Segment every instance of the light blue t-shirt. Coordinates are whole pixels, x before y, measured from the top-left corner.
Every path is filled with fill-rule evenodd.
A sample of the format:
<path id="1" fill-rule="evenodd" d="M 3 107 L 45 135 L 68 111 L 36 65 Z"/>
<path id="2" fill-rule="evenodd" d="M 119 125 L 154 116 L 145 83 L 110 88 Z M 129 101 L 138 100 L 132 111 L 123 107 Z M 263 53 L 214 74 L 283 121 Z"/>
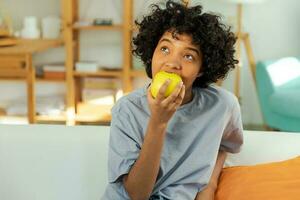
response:
<path id="1" fill-rule="evenodd" d="M 241 146 L 243 142 L 243 132 L 240 109 L 237 99 L 234 95 L 219 87 L 215 86 L 210 86 L 207 88 L 193 88 L 193 97 L 192 101 L 180 107 L 175 113 L 168 124 L 160 165 L 159 174 L 152 193 L 152 197 L 156 196 L 162 199 L 179 200 L 194 200 L 196 194 L 206 186 L 210 179 L 217 157 L 219 150 L 223 150 L 233 153 L 239 152 Z M 150 114 L 149 106 L 147 100 L 147 85 L 143 88 L 139 89 L 120 99 L 112 109 L 112 120 L 111 124 L 108 161 L 108 176 L 109 182 L 102 200 L 126 200 L 130 199 L 122 183 L 122 176 L 128 173 L 138 157 L 143 144 L 144 139 Z"/>

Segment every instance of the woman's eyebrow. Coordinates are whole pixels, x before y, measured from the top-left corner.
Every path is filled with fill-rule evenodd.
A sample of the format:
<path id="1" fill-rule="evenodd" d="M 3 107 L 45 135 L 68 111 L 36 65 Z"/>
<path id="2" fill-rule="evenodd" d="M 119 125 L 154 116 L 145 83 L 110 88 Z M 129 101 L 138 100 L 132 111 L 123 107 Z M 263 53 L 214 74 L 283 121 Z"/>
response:
<path id="1" fill-rule="evenodd" d="M 199 57 L 200 55 L 200 53 L 198 49 L 193 47 L 186 47 L 187 51 L 188 50 L 194 51 Z M 159 43 L 163 42 L 167 42 L 171 44 L 173 44 L 171 40 L 167 38 L 162 38 L 159 42 Z"/>
<path id="2" fill-rule="evenodd" d="M 200 55 L 200 53 L 198 49 L 196 48 L 190 47 L 185 48 L 188 50 L 194 51 L 199 57 Z"/>
<path id="3" fill-rule="evenodd" d="M 160 43 L 166 41 L 164 42 L 172 43 L 171 40 L 167 39 L 168 38 L 164 38 L 160 40 Z"/>

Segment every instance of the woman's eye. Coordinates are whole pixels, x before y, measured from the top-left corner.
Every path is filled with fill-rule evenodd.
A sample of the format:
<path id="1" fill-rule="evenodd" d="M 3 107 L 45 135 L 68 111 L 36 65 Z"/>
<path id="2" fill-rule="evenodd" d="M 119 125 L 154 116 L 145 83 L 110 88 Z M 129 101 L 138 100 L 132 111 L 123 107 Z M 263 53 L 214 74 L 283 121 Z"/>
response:
<path id="1" fill-rule="evenodd" d="M 169 49 L 166 47 L 161 47 L 161 49 L 160 50 L 165 53 L 169 53 Z"/>
<path id="2" fill-rule="evenodd" d="M 186 59 L 191 61 L 194 60 L 194 57 L 191 55 L 188 54 L 184 56 Z"/>

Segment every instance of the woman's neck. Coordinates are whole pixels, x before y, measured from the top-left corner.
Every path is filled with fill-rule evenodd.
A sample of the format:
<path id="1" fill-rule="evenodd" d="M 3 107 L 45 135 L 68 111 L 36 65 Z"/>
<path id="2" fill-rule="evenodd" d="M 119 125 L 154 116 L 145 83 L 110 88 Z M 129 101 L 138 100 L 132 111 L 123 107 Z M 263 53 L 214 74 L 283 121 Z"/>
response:
<path id="1" fill-rule="evenodd" d="M 189 103 L 191 100 L 192 102 L 193 97 L 192 88 L 191 88 L 187 90 L 186 91 L 186 92 L 183 100 L 181 105 L 183 105 Z"/>

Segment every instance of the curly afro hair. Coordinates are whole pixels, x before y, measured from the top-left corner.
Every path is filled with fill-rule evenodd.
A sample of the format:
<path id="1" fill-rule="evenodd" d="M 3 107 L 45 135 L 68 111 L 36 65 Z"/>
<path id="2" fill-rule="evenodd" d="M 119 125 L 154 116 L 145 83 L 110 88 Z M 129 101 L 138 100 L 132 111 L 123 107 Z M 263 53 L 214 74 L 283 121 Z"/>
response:
<path id="1" fill-rule="evenodd" d="M 234 57 L 235 49 L 234 47 L 236 40 L 234 33 L 220 21 L 220 16 L 210 13 L 204 13 L 201 6 L 188 7 L 182 3 L 177 3 L 171 0 L 166 1 L 166 8 L 160 8 L 159 5 L 153 4 L 151 13 L 143 18 L 141 22 L 135 21 L 135 24 L 138 26 L 139 30 L 138 34 L 133 39 L 133 54 L 141 59 L 145 66 L 148 77 L 152 79 L 151 63 L 154 51 L 158 43 L 162 36 L 166 31 L 171 31 L 174 35 L 174 32 L 180 34 L 184 33 L 191 36 L 194 45 L 199 46 L 203 56 L 202 71 L 202 76 L 197 78 L 193 83 L 193 87 L 206 87 L 210 84 L 216 82 L 220 79 L 224 79 L 230 69 L 233 69 L 238 62 Z"/>

